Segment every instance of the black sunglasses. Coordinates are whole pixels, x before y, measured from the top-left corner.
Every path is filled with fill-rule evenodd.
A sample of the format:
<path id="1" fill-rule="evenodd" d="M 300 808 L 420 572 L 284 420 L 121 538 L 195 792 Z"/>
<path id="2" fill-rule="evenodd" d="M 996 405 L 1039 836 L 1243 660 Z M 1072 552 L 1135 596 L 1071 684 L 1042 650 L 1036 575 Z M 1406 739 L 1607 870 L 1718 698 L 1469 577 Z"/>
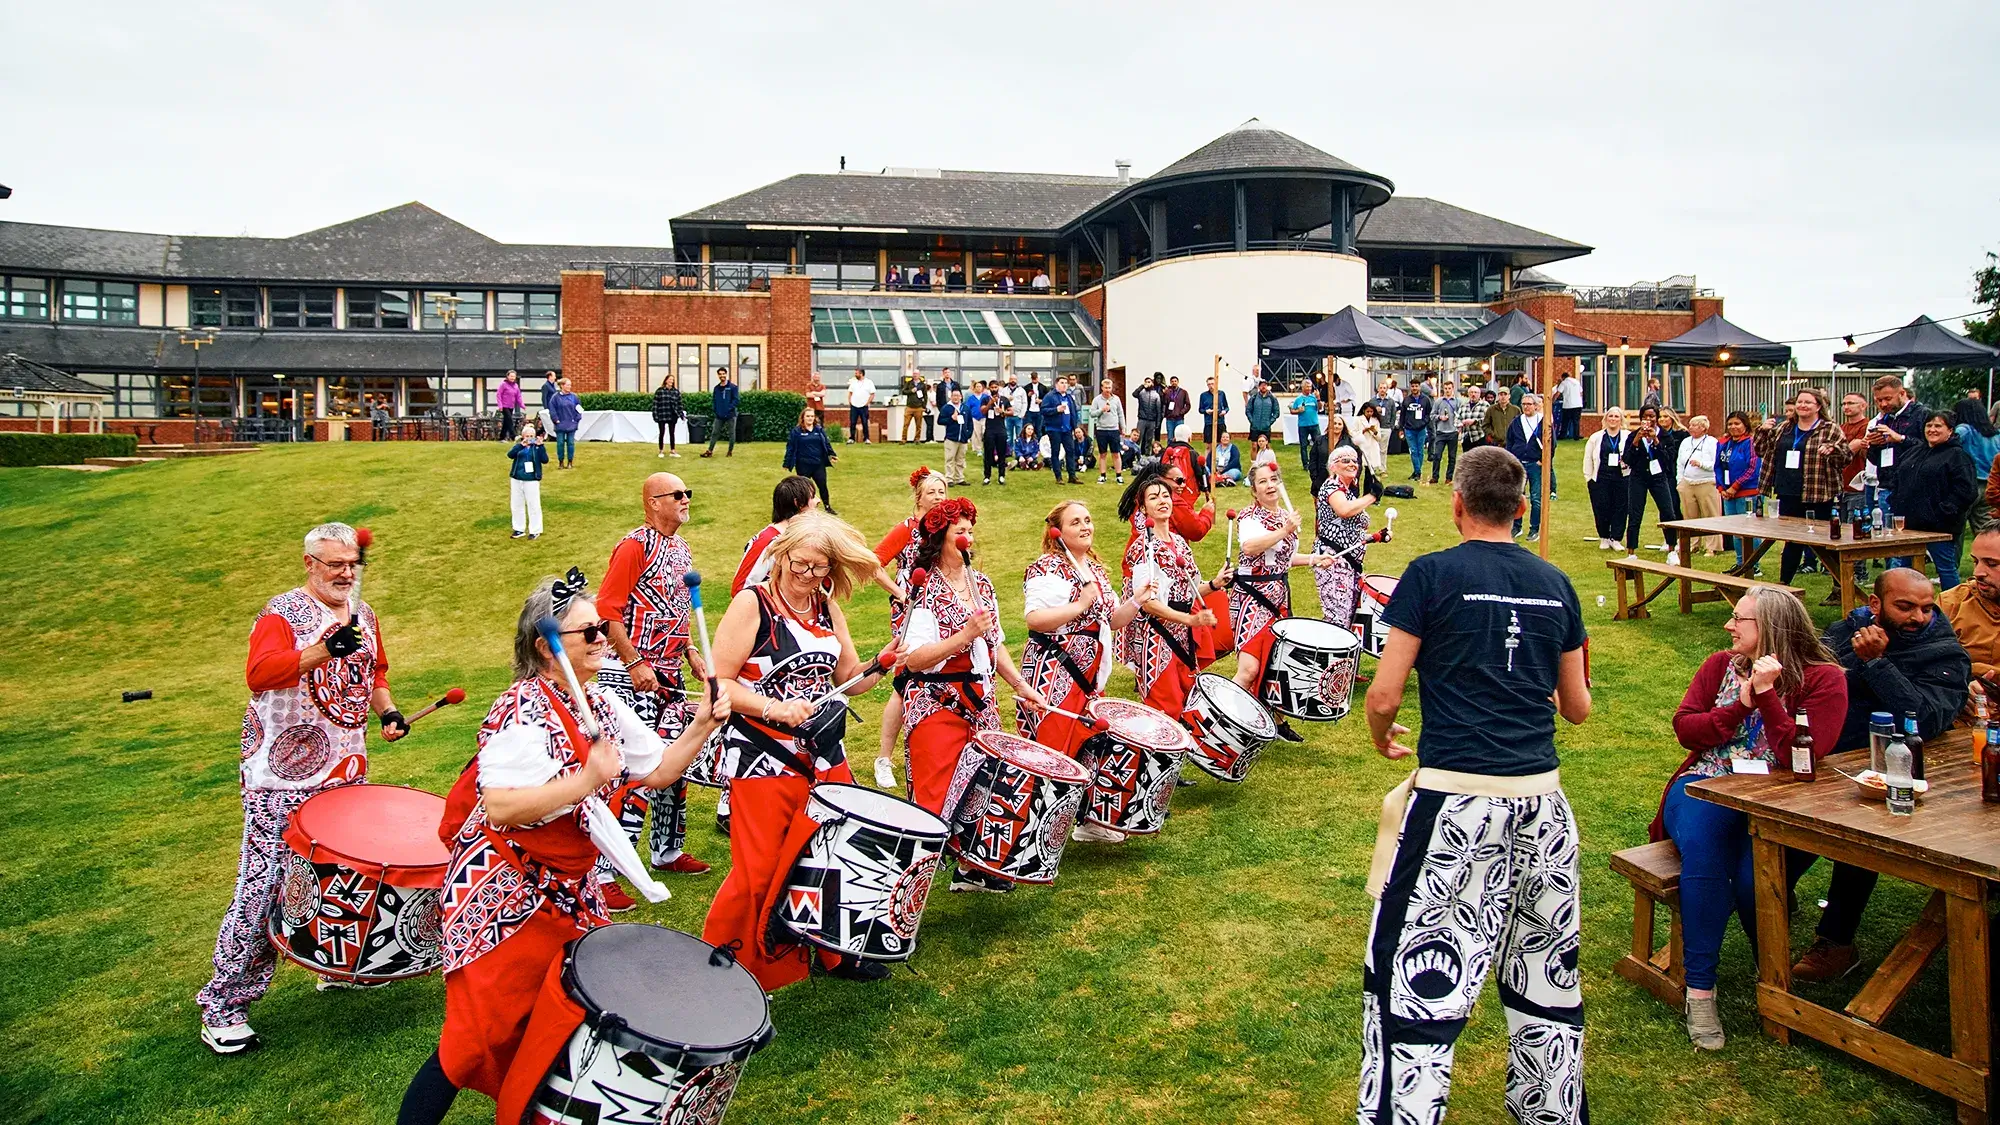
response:
<path id="1" fill-rule="evenodd" d="M 609 638 L 610 621 L 600 621 L 575 630 L 563 630 L 561 635 L 580 635 L 586 644 L 594 644 Z"/>
<path id="2" fill-rule="evenodd" d="M 677 501 L 684 499 L 692 499 L 695 493 L 692 488 L 683 490 L 673 490 L 657 494 L 653 494 L 653 498 L 671 498 Z"/>

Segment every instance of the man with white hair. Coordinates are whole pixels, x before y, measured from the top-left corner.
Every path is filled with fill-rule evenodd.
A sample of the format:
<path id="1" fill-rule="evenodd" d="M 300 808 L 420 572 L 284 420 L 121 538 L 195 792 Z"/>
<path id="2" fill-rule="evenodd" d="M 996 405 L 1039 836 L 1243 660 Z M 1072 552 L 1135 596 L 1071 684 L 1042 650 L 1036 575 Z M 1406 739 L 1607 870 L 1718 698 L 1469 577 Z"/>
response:
<path id="1" fill-rule="evenodd" d="M 355 595 L 364 555 L 355 529 L 341 522 L 314 527 L 304 538 L 305 584 L 270 599 L 252 628 L 245 676 L 252 695 L 243 717 L 240 774 L 245 821 L 235 890 L 215 944 L 213 978 L 197 993 L 203 1043 L 218 1054 L 236 1054 L 260 1044 L 247 1021 L 247 1007 L 267 991 L 278 955 L 265 930 L 284 870 L 282 834 L 293 811 L 318 792 L 366 780 L 365 726 L 371 710 L 379 715 L 383 740 L 396 741 L 408 731 L 388 686 L 388 663 L 375 613 Z"/>

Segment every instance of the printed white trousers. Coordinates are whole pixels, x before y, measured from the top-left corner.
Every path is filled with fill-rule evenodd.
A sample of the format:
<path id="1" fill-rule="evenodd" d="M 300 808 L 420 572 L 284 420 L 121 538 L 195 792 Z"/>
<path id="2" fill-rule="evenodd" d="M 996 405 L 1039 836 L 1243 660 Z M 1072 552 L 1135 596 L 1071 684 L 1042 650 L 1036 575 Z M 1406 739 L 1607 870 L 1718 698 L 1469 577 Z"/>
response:
<path id="1" fill-rule="evenodd" d="M 293 811 L 320 790 L 243 789 L 244 823 L 237 878 L 231 900 L 219 930 L 213 956 L 214 975 L 195 997 L 204 1023 L 217 1028 L 245 1022 L 248 1005 L 265 995 L 274 974 L 278 955 L 268 936 L 267 922 L 282 883 L 284 855 L 289 849 L 281 837 Z"/>
<path id="2" fill-rule="evenodd" d="M 1581 1125 L 1589 1120 L 1582 1071 L 1583 1020 L 1579 976 L 1579 841 L 1570 806 L 1562 792 L 1520 799 L 1458 795 L 1418 789 L 1408 805 L 1390 878 L 1376 907 L 1364 969 L 1363 1053 L 1357 1116 L 1360 1125 L 1432 1125 L 1445 1119 L 1455 1046 L 1489 973 L 1496 971 L 1509 1033 L 1506 1105 L 1514 1120 L 1532 1125 Z"/>

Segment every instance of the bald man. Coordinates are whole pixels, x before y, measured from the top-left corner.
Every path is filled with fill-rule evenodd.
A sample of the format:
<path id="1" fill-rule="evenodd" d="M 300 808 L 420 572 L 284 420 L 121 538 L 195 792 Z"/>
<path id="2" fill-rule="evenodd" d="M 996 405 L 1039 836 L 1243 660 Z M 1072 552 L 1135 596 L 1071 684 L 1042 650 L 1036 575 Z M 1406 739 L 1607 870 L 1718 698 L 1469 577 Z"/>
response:
<path id="1" fill-rule="evenodd" d="M 610 638 L 618 658 L 602 667 L 596 680 L 619 695 L 666 740 L 676 738 L 687 726 L 695 703 L 686 692 L 683 659 L 699 681 L 708 675 L 697 651 L 690 646 L 691 600 L 683 579 L 694 567 L 689 546 L 677 532 L 689 517 L 693 492 L 677 475 L 662 472 L 647 476 L 642 486 L 643 523 L 617 543 L 597 596 L 598 613 L 610 624 Z M 654 813 L 649 851 L 653 865 L 664 873 L 703 874 L 710 866 L 683 851 L 686 827 L 686 783 L 682 780 L 669 789 L 629 793 L 621 818 L 637 845 L 649 803 Z M 612 910 L 628 909 L 635 903 L 616 883 L 607 865 L 599 871 Z"/>

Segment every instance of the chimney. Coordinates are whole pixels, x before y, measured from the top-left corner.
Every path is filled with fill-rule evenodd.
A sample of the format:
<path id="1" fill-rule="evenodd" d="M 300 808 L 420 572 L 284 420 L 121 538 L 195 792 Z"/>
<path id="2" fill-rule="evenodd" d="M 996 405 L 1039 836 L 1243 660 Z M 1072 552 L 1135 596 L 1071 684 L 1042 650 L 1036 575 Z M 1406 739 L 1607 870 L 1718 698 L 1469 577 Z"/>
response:
<path id="1" fill-rule="evenodd" d="M 1120 184 L 1125 184 L 1130 182 L 1131 161 L 1122 159 L 1114 161 L 1117 172 L 1117 179 Z"/>

